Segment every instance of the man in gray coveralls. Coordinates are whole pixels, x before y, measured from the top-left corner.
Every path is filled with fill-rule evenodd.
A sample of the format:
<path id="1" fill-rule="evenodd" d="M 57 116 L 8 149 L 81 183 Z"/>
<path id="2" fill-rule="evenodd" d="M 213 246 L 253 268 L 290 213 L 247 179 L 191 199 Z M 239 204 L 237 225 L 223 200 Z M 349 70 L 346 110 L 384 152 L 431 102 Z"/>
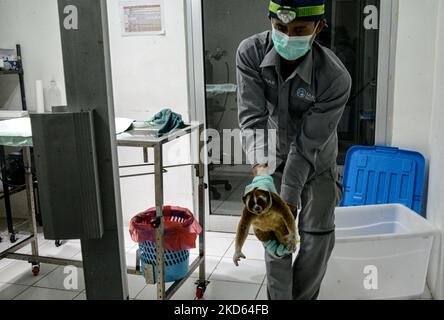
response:
<path id="1" fill-rule="evenodd" d="M 300 209 L 298 226 L 301 239 L 299 254 L 292 267 L 292 255 L 278 243 L 266 244 L 265 257 L 268 286 L 268 299 L 281 300 L 317 299 L 319 291 L 335 241 L 334 210 L 342 194 L 342 186 L 339 182 L 336 161 L 338 153 L 338 143 L 337 128 L 350 95 L 351 87 L 351 78 L 345 67 L 332 51 L 315 42 L 316 37 L 326 25 L 325 14 L 325 0 L 271 0 L 269 15 L 273 29 L 253 36 L 241 42 L 237 55 L 237 70 L 239 121 L 243 139 L 243 146 L 255 176 L 272 174 L 278 191 L 294 212 Z M 257 150 L 268 150 L 268 140 L 256 138 L 250 134 L 252 130 L 276 130 L 276 157 L 271 157 Z"/>

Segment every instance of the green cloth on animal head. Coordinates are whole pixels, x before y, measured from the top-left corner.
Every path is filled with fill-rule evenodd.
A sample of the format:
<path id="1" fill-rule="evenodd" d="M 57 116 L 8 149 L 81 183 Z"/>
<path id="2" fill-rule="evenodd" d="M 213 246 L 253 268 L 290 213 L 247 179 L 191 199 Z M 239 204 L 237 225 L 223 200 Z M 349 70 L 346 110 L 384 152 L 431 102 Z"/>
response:
<path id="1" fill-rule="evenodd" d="M 253 190 L 257 188 L 261 190 L 267 191 L 273 193 L 278 194 L 277 190 L 275 186 L 274 181 L 272 177 L 268 175 L 261 175 L 254 178 L 252 183 L 246 187 L 245 192 L 245 194 L 247 194 Z"/>

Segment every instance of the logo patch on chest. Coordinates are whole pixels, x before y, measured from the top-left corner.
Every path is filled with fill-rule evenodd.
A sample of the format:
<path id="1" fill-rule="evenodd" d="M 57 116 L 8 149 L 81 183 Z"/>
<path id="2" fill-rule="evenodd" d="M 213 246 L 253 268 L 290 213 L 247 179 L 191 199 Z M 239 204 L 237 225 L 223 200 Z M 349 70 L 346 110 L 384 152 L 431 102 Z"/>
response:
<path id="1" fill-rule="evenodd" d="M 304 88 L 301 88 L 297 89 L 297 96 L 302 99 L 304 99 L 308 101 L 313 102 L 315 101 L 315 99 L 314 95 L 305 89 Z"/>

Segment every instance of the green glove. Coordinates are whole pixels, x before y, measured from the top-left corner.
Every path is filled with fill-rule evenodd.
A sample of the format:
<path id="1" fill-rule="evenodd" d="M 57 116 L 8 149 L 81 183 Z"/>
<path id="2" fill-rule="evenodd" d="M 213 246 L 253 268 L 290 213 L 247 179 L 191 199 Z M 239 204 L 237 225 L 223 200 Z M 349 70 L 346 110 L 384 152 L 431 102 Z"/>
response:
<path id="1" fill-rule="evenodd" d="M 246 187 L 245 191 L 245 195 L 246 194 L 250 192 L 256 188 L 277 194 L 278 193 L 273 180 L 272 176 L 268 175 L 261 175 L 254 178 L 252 183 Z"/>
<path id="2" fill-rule="evenodd" d="M 287 250 L 286 247 L 275 240 L 271 240 L 265 243 L 264 244 L 264 245 L 267 251 L 272 255 L 278 258 L 281 258 L 288 255 L 292 254 L 292 252 Z"/>

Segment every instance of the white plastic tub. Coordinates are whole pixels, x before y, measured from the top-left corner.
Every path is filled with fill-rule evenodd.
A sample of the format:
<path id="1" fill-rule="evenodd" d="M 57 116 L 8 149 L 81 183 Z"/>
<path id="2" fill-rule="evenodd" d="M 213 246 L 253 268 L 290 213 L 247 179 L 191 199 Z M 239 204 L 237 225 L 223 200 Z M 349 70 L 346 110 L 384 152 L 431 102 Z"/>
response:
<path id="1" fill-rule="evenodd" d="M 339 208 L 336 211 L 336 245 L 330 260 L 319 298 L 332 300 L 341 299 L 403 299 L 420 297 L 425 290 L 427 272 L 433 240 L 438 233 L 438 229 L 416 213 L 402 205 L 387 205 Z"/>

